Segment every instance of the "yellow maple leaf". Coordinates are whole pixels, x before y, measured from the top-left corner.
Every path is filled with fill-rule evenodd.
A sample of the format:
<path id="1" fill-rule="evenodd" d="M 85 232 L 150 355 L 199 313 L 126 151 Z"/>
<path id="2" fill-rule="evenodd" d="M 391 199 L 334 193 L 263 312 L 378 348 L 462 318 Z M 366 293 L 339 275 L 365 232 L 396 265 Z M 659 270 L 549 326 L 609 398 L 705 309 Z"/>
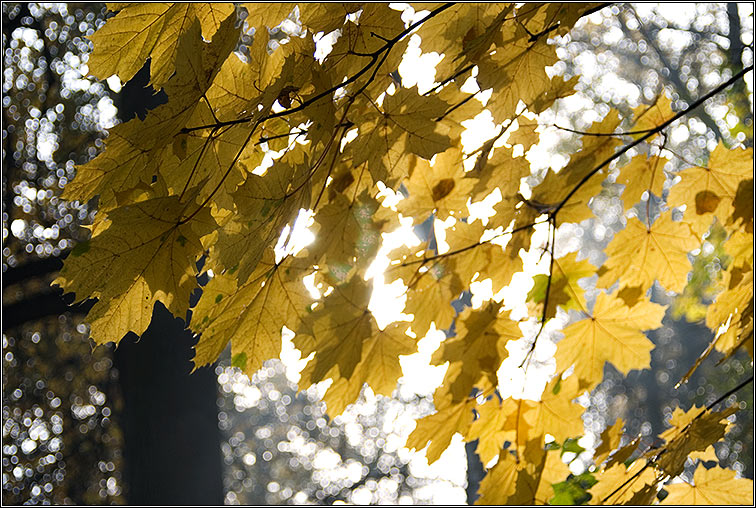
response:
<path id="1" fill-rule="evenodd" d="M 467 203 L 471 191 L 475 184 L 475 180 L 465 177 L 462 161 L 461 147 L 455 146 L 437 155 L 433 165 L 424 159 L 418 159 L 410 177 L 404 182 L 409 192 L 409 196 L 398 203 L 397 210 L 405 216 L 424 217 L 434 213 L 439 220 L 444 220 L 451 215 L 467 214 Z"/>
<path id="2" fill-rule="evenodd" d="M 315 241 L 307 248 L 316 264 L 323 258 L 328 265 L 340 265 L 359 266 L 365 269 L 370 264 L 380 245 L 380 224 L 374 221 L 374 215 L 379 206 L 378 202 L 365 191 L 351 201 L 343 195 L 338 195 L 328 204 L 318 209 L 314 219 L 318 225 Z"/>
<path id="3" fill-rule="evenodd" d="M 636 504 L 631 502 L 639 492 L 644 494 L 647 499 L 644 504 L 648 504 L 656 493 L 658 480 L 653 467 L 646 467 L 646 460 L 641 459 L 634 461 L 628 468 L 620 462 L 593 473 L 597 483 L 590 488 L 589 492 L 592 496 L 590 503 L 595 505 L 618 504 Z"/>
<path id="4" fill-rule="evenodd" d="M 699 240 L 687 223 L 673 221 L 671 211 L 663 212 L 649 227 L 637 218 L 629 219 L 626 228 L 616 234 L 606 249 L 608 258 L 605 264 L 605 271 L 599 278 L 597 285 L 601 287 L 610 287 L 618 278 L 622 287 L 631 286 L 639 286 L 644 291 L 651 287 L 654 280 L 658 280 L 662 287 L 680 293 L 687 283 L 687 275 L 692 267 L 687 253 L 701 245 Z"/>
<path id="5" fill-rule="evenodd" d="M 516 432 L 516 417 L 517 413 L 518 401 L 509 398 L 501 402 L 497 397 L 493 397 L 475 409 L 479 416 L 471 425 L 465 437 L 467 442 L 478 440 L 476 451 L 484 465 L 489 462 L 502 451 L 505 440 L 514 441 Z"/>
<path id="6" fill-rule="evenodd" d="M 669 495 L 659 504 L 666 505 L 746 505 L 753 504 L 753 480 L 745 478 L 736 478 L 736 471 L 715 467 L 708 470 L 699 465 L 694 474 L 693 484 L 685 482 L 664 485 Z"/>
<path id="7" fill-rule="evenodd" d="M 489 470 L 481 482 L 479 488 L 480 497 L 476 500 L 476 504 L 484 504 L 488 505 L 503 504 L 515 492 L 517 479 L 519 472 L 518 463 L 514 455 L 509 450 L 505 449 L 500 452 L 498 461 L 493 468 Z"/>
<path id="8" fill-rule="evenodd" d="M 552 65 L 558 61 L 554 45 L 548 45 L 545 38 L 541 38 L 531 43 L 525 29 L 519 24 L 509 22 L 504 24 L 502 37 L 503 41 L 493 55 L 488 55 L 480 60 L 477 80 L 483 90 L 492 88 L 493 92 L 487 106 L 491 112 L 495 122 L 499 123 L 516 116 L 519 101 L 523 101 L 527 107 L 552 87 L 552 81 L 546 73 L 544 68 Z"/>
<path id="9" fill-rule="evenodd" d="M 316 352 L 307 382 L 313 384 L 330 377 L 331 368 L 337 367 L 339 376 L 349 378 L 362 357 L 363 343 L 378 331 L 377 323 L 368 308 L 372 287 L 358 275 L 354 275 L 345 283 L 334 287 L 333 292 L 322 300 L 322 304 L 303 318 L 294 340 L 295 344 L 305 357 L 311 353 Z"/>
<path id="10" fill-rule="evenodd" d="M 471 41 L 477 36 L 483 34 L 491 23 L 502 11 L 511 7 L 493 3 L 459 3 L 451 6 L 438 16 L 430 19 L 419 27 L 416 32 L 421 39 L 421 46 L 424 52 L 429 52 L 433 51 L 444 56 L 435 69 L 436 81 L 441 81 L 450 77 L 462 63 L 456 57 L 461 53 L 465 41 Z M 436 9 L 437 5 L 421 4 L 414 5 L 416 11 Z"/>
<path id="11" fill-rule="evenodd" d="M 478 220 L 472 224 L 458 221 L 453 228 L 447 231 L 447 241 L 450 246 L 448 267 L 458 274 L 463 284 L 468 285 L 473 279 L 480 280 L 491 279 L 493 293 L 497 292 L 510 283 L 513 274 L 522 270 L 522 260 L 514 249 L 504 248 L 497 244 L 488 241 L 480 242 L 486 228 Z"/>
<path id="12" fill-rule="evenodd" d="M 534 287 L 528 295 L 528 299 L 540 303 L 545 301 L 547 287 L 549 288 L 548 305 L 546 312 L 546 318 L 555 317 L 557 304 L 565 310 L 571 309 L 587 311 L 587 306 L 584 295 L 585 291 L 577 284 L 580 279 L 592 276 L 597 270 L 586 260 L 577 261 L 577 252 L 572 252 L 561 258 L 554 258 L 550 288 L 548 280 L 549 276 L 544 274 L 534 275 Z"/>
<path id="13" fill-rule="evenodd" d="M 448 447 L 455 433 L 466 434 L 473 420 L 473 409 L 475 405 L 474 399 L 452 404 L 449 398 L 440 400 L 437 395 L 434 399 L 437 412 L 417 420 L 415 428 L 407 440 L 406 447 L 420 451 L 427 446 L 426 457 L 429 464 L 435 462 Z"/>
<path id="14" fill-rule="evenodd" d="M 655 345 L 641 332 L 661 327 L 666 307 L 652 303 L 645 299 L 628 308 L 623 301 L 613 294 L 599 293 L 592 311 L 587 318 L 573 323 L 564 329 L 564 338 L 558 343 L 556 356 L 557 370 L 561 372 L 574 365 L 576 375 L 580 380 L 581 388 L 591 390 L 603 379 L 604 363 L 610 362 L 625 375 L 631 370 L 648 368 L 650 364 L 650 352 Z"/>
<path id="15" fill-rule="evenodd" d="M 406 293 L 407 299 L 405 305 L 404 313 L 413 314 L 412 331 L 422 338 L 429 330 L 431 323 L 435 323 L 435 329 L 440 330 L 450 328 L 456 313 L 450 302 L 459 296 L 464 288 L 457 273 L 440 263 L 422 263 L 423 257 L 428 254 L 425 248 L 428 244 L 422 244 L 417 248 L 409 251 L 403 249 L 397 253 L 397 264 L 389 267 L 385 274 L 387 282 L 401 278 L 407 288 Z"/>
<path id="16" fill-rule="evenodd" d="M 199 23 L 193 23 L 180 39 L 175 65 L 181 72 L 176 73 L 166 84 L 165 92 L 173 99 L 151 111 L 144 121 L 137 118 L 111 128 L 106 144 L 106 151 L 85 165 L 77 167 L 77 176 L 66 188 L 63 197 L 70 200 L 86 201 L 100 194 L 99 210 L 105 211 L 115 206 L 114 193 L 126 191 L 142 183 L 150 184 L 155 176 L 161 172 L 162 162 L 171 160 L 175 138 L 186 125 L 198 107 L 198 101 L 210 85 L 213 77 L 232 50 L 238 38 L 238 31 L 234 28 L 233 19 L 229 18 L 223 24 L 209 44 L 202 41 Z M 182 178 L 180 184 L 183 189 L 196 185 L 197 181 L 190 183 Z"/>
<path id="17" fill-rule="evenodd" d="M 659 467 L 672 477 L 679 475 L 683 472 L 686 459 L 693 452 L 705 451 L 709 446 L 723 438 L 728 429 L 729 425 L 726 418 L 737 410 L 737 406 L 732 406 L 721 411 L 712 411 L 702 407 L 694 406 L 686 412 L 677 407 L 670 420 L 672 427 L 658 436 L 667 442 L 661 450 L 651 450 L 645 454 L 650 457 L 655 455 Z"/>
<path id="18" fill-rule="evenodd" d="M 630 162 L 622 167 L 616 182 L 625 186 L 622 196 L 626 210 L 630 208 L 640 201 L 644 191 L 648 191 L 661 198 L 664 183 L 667 179 L 663 169 L 669 159 L 656 156 L 647 157 L 641 153 L 632 158 Z"/>
<path id="19" fill-rule="evenodd" d="M 715 348 L 728 356 L 741 346 L 750 343 L 752 350 L 753 332 L 753 270 L 741 271 L 734 263 L 725 274 L 725 279 L 727 283 L 726 289 L 716 297 L 715 301 L 708 307 L 706 318 L 706 324 L 713 331 L 718 334 L 715 340 Z M 728 325 L 724 331 L 719 328 L 724 325 Z"/>
<path id="20" fill-rule="evenodd" d="M 194 201 L 182 202 L 175 196 L 152 199 L 112 210 L 108 213 L 109 226 L 100 228 L 98 234 L 78 247 L 66 260 L 58 278 L 53 282 L 68 292 L 76 292 L 77 302 L 93 296 L 99 299 L 88 315 L 92 337 L 96 343 L 118 342 L 129 330 L 141 336 L 149 324 L 155 302 L 160 301 L 175 315 L 184 316 L 188 308 L 190 294 L 196 285 L 196 261 L 204 251 L 200 238 L 213 231 L 216 226 L 207 207 L 198 208 Z"/>
<path id="21" fill-rule="evenodd" d="M 681 180 L 671 188 L 667 203 L 671 207 L 686 206 L 684 220 L 691 223 L 697 233 L 701 234 L 707 230 L 714 215 L 718 218 L 722 224 L 726 223 L 730 213 L 731 205 L 741 181 L 753 178 L 753 150 L 741 148 L 728 149 L 722 142 L 712 151 L 706 166 L 688 168 L 680 172 Z"/>
<path id="22" fill-rule="evenodd" d="M 357 166 L 367 161 L 369 171 L 375 181 L 383 181 L 389 186 L 409 174 L 409 166 L 418 163 L 414 155 L 430 160 L 435 154 L 443 152 L 452 145 L 451 139 L 441 130 L 441 125 L 435 120 L 445 112 L 449 105 L 437 96 L 423 96 L 417 93 L 417 87 L 411 89 L 401 88 L 392 95 L 386 95 L 381 110 L 377 110 L 372 104 L 362 117 L 359 127 L 360 137 L 359 150 L 354 150 L 352 165 Z"/>
<path id="23" fill-rule="evenodd" d="M 365 340 L 362 346 L 362 355 L 360 360 L 349 377 L 342 377 L 336 368 L 332 368 L 327 374 L 333 378 L 333 383 L 329 386 L 323 397 L 327 407 L 328 413 L 331 417 L 341 414 L 348 405 L 356 401 L 364 384 L 368 385 L 375 393 L 390 396 L 395 388 L 398 380 L 402 373 L 399 356 L 408 355 L 417 351 L 416 340 L 405 334 L 408 327 L 407 323 L 398 322 L 390 324 L 384 329 L 376 332 L 370 337 Z M 310 361 L 302 373 L 302 380 L 312 379 L 311 373 L 315 363 Z"/>
<path id="24" fill-rule="evenodd" d="M 176 55 L 180 39 L 192 26 L 195 20 L 199 21 L 202 28 L 202 34 L 205 39 L 211 39 L 220 26 L 222 21 L 234 14 L 234 6 L 230 3 L 133 3 L 125 6 L 90 38 L 94 44 L 94 49 L 89 58 L 88 65 L 92 74 L 99 79 L 103 80 L 114 74 L 118 75 L 122 82 L 127 82 L 142 66 L 147 59 L 151 60 L 151 82 L 156 89 L 162 88 L 174 72 Z"/>
<path id="25" fill-rule="evenodd" d="M 503 450 L 499 456 L 499 460 L 488 473 L 481 483 L 479 490 L 481 496 L 475 504 L 496 505 L 523 505 L 546 504 L 554 494 L 552 484 L 565 480 L 570 472 L 569 468 L 561 459 L 560 454 L 553 450 L 546 451 L 541 440 L 533 440 L 527 443 L 526 460 L 517 461 L 508 450 Z"/>
<path id="26" fill-rule="evenodd" d="M 522 333 L 517 323 L 509 318 L 509 312 L 501 312 L 501 303 L 490 302 L 480 310 L 467 309 L 459 316 L 456 325 L 456 336 L 445 340 L 434 354 L 431 361 L 435 366 L 446 362 L 461 363 L 461 369 L 451 378 L 447 377 L 444 382 L 452 394 L 452 402 L 458 402 L 469 396 L 472 389 L 481 378 L 487 378 L 487 382 L 494 386 L 497 384 L 496 372 L 508 355 L 506 343 L 521 337 Z"/>
<path id="27" fill-rule="evenodd" d="M 622 437 L 624 422 L 620 417 L 614 424 L 606 428 L 600 435 L 601 441 L 600 445 L 595 449 L 594 456 L 594 462 L 600 466 L 619 445 Z"/>
<path id="28" fill-rule="evenodd" d="M 563 442 L 566 438 L 581 435 L 583 431 L 582 414 L 586 408 L 572 401 L 584 391 L 573 374 L 564 380 L 557 376 L 546 385 L 539 401 L 522 400 L 522 405 L 519 411 L 520 419 L 517 423 L 518 433 L 515 444 L 522 454 L 522 444 L 535 439 L 543 441 L 546 433 L 550 434 L 559 442 Z"/>
<path id="29" fill-rule="evenodd" d="M 503 197 L 513 197 L 519 192 L 521 178 L 530 175 L 530 162 L 524 157 L 514 157 L 511 149 L 504 147 L 494 148 L 494 154 L 489 158 L 486 150 L 480 155 L 473 170 L 466 175 L 477 178 L 471 195 L 476 199 L 481 199 L 491 193 L 494 189 L 499 188 Z M 521 128 L 515 133 L 520 133 Z M 537 143 L 537 134 L 535 134 L 536 141 Z"/>
<path id="30" fill-rule="evenodd" d="M 245 359 L 235 363 L 251 376 L 269 359 L 279 357 L 282 345 L 281 332 L 283 325 L 295 330 L 301 322 L 313 300 L 301 279 L 312 271 L 309 263 L 302 259 L 290 256 L 279 263 L 275 262 L 273 248 L 267 248 L 261 261 L 252 275 L 245 284 L 240 285 L 233 270 L 216 274 L 203 289 L 203 293 L 192 314 L 192 329 L 201 335 L 195 348 L 194 369 L 214 362 L 230 341 L 232 345 L 232 357 Z"/>
<path id="31" fill-rule="evenodd" d="M 649 106 L 642 104 L 637 107 L 633 110 L 634 115 L 633 132 L 637 132 L 633 137 L 638 138 L 644 135 L 644 132 L 638 132 L 652 130 L 661 125 L 675 115 L 671 108 L 671 101 L 665 92 L 656 97 L 656 99 L 653 104 Z M 645 140 L 650 141 L 654 139 L 658 132 Z"/>

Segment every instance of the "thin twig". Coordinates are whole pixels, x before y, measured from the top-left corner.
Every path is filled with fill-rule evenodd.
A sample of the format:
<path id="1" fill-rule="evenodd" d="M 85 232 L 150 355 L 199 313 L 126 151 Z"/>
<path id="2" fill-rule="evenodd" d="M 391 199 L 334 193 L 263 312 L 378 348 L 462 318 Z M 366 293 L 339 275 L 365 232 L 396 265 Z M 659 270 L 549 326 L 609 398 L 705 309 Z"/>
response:
<path id="1" fill-rule="evenodd" d="M 694 422 L 712 408 L 753 381 L 754 377 L 752 376 L 747 379 L 728 391 L 713 402 L 706 406 L 705 410 L 696 415 L 682 430 L 679 434 L 682 434 L 689 429 Z M 656 464 L 656 462 L 667 450 L 667 448 L 663 448 L 652 460 L 647 461 L 641 469 L 602 499 L 602 504 L 635 479 L 650 466 Z"/>

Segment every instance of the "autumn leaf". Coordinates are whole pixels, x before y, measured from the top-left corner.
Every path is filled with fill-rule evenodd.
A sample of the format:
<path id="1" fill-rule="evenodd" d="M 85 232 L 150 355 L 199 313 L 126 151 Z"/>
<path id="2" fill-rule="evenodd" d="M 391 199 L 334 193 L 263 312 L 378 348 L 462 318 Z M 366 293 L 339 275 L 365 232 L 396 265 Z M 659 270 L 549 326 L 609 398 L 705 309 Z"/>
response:
<path id="1" fill-rule="evenodd" d="M 650 364 L 650 351 L 654 348 L 653 343 L 641 332 L 660 328 L 666 307 L 652 303 L 646 299 L 629 308 L 614 294 L 599 293 L 592 311 L 587 318 L 574 322 L 564 329 L 564 338 L 558 343 L 556 357 L 558 371 L 563 371 L 574 365 L 574 373 L 580 380 L 580 388 L 591 389 L 597 385 L 603 377 L 604 364 L 609 360 L 621 373 L 626 374 L 631 370 L 648 368 Z"/>
<path id="2" fill-rule="evenodd" d="M 438 412 L 417 420 L 417 425 L 407 440 L 406 448 L 421 450 L 427 446 L 426 455 L 429 464 L 435 462 L 449 445 L 455 433 L 465 434 L 473 421 L 473 414 L 472 410 L 475 404 L 474 400 L 467 400 L 457 404 L 452 404 L 450 399 L 443 399 L 433 398 Z"/>
<path id="3" fill-rule="evenodd" d="M 500 402 L 497 397 L 492 397 L 483 404 L 474 408 L 479 416 L 471 425 L 465 437 L 468 442 L 478 440 L 476 452 L 484 465 L 488 463 L 501 452 L 506 441 L 514 441 L 517 430 L 517 414 L 518 402 L 510 398 Z"/>
<path id="4" fill-rule="evenodd" d="M 730 151 L 721 143 L 712 151 L 706 166 L 688 168 L 678 173 L 682 180 L 671 188 L 667 202 L 670 207 L 686 205 L 685 220 L 692 225 L 697 233 L 702 234 L 708 229 L 715 215 L 722 224 L 726 222 L 740 181 L 753 177 L 753 149 L 736 148 Z"/>
<path id="5" fill-rule="evenodd" d="M 693 483 L 683 482 L 665 485 L 665 489 L 668 493 L 667 497 L 659 503 L 665 505 L 726 505 L 753 504 L 753 480 L 745 478 L 736 478 L 736 471 L 715 467 L 708 470 L 699 465 L 694 474 Z"/>
<path id="6" fill-rule="evenodd" d="M 698 452 L 706 450 L 709 446 L 723 438 L 725 433 L 728 429 L 728 422 L 724 419 L 735 412 L 737 405 L 718 412 L 693 406 L 688 412 L 683 412 L 680 408 L 676 408 L 670 420 L 672 427 L 658 436 L 667 441 L 661 452 L 651 451 L 647 455 L 656 454 L 658 466 L 673 477 L 683 472 L 686 459 L 692 452 Z"/>
<path id="7" fill-rule="evenodd" d="M 671 212 L 664 212 L 649 226 L 637 218 L 629 219 L 625 229 L 617 233 L 606 249 L 608 259 L 605 264 L 605 271 L 599 278 L 598 287 L 610 287 L 619 277 L 622 286 L 639 286 L 644 291 L 652 285 L 654 280 L 658 280 L 661 285 L 670 291 L 681 292 L 687 283 L 687 275 L 692 267 L 687 255 L 689 251 L 700 245 L 700 241 L 686 222 L 673 222 Z"/>
<path id="8" fill-rule="evenodd" d="M 175 315 L 185 315 L 189 302 L 189 295 L 196 285 L 196 262 L 203 252 L 202 237 L 210 233 L 216 225 L 207 207 L 199 207 L 191 200 L 182 203 L 176 196 L 153 199 L 111 210 L 108 215 L 109 225 L 88 241 L 87 249 L 68 257 L 60 275 L 54 282 L 68 292 L 75 292 L 77 302 L 93 296 L 99 299 L 90 312 L 91 337 L 98 343 L 117 342 L 129 331 L 140 334 L 146 330 L 150 321 L 154 303 L 160 301 Z"/>
<path id="9" fill-rule="evenodd" d="M 646 131 L 652 130 L 666 122 L 675 115 L 671 108 L 671 101 L 665 92 L 656 97 L 656 100 L 649 106 L 642 104 L 637 107 L 633 110 L 634 115 L 633 136 L 637 138 L 643 136 Z M 659 134 L 657 133 L 646 139 L 651 140 Z"/>
<path id="10" fill-rule="evenodd" d="M 586 260 L 576 261 L 577 252 L 554 259 L 552 275 L 541 274 L 534 276 L 534 286 L 528 295 L 529 300 L 540 303 L 545 301 L 548 287 L 548 306 L 545 314 L 548 319 L 556 315 L 556 306 L 558 305 L 566 311 L 572 309 L 576 310 L 587 311 L 587 306 L 584 294 L 585 290 L 578 285 L 578 281 L 583 278 L 589 277 L 595 273 L 595 268 Z M 549 277 L 551 277 L 550 288 L 549 285 Z"/>
<path id="11" fill-rule="evenodd" d="M 439 220 L 444 220 L 451 215 L 466 214 L 469 195 L 475 183 L 472 179 L 465 178 L 462 162 L 462 154 L 460 148 L 454 147 L 436 156 L 432 167 L 429 162 L 423 159 L 419 159 L 413 169 L 410 178 L 404 182 L 410 195 L 397 204 L 397 210 L 405 216 L 424 216 L 433 213 L 437 216 Z"/>
<path id="12" fill-rule="evenodd" d="M 278 357 L 282 346 L 281 331 L 284 325 L 295 330 L 307 314 L 313 300 L 300 278 L 310 274 L 310 265 L 300 258 L 290 256 L 276 263 L 272 248 L 267 248 L 257 268 L 245 284 L 239 285 L 234 269 L 216 274 L 203 289 L 203 293 L 192 314 L 192 328 L 201 335 L 196 347 L 194 362 L 195 368 L 214 362 L 230 341 L 233 357 L 244 354 L 245 362 L 240 366 L 249 376 L 262 367 L 264 360 Z"/>
<path id="13" fill-rule="evenodd" d="M 617 419 L 613 425 L 607 427 L 600 435 L 601 442 L 594 452 L 594 461 L 597 465 L 601 465 L 609 456 L 612 452 L 619 447 L 623 431 L 624 423 L 622 419 Z"/>
<path id="14" fill-rule="evenodd" d="M 589 503 L 594 505 L 617 504 L 649 504 L 656 494 L 656 490 L 657 479 L 654 469 L 646 466 L 646 461 L 641 459 L 635 461 L 627 467 L 622 463 L 617 463 L 594 473 L 597 483 L 588 490 L 592 497 Z M 642 501 L 635 498 L 639 493 L 644 495 Z"/>
<path id="15" fill-rule="evenodd" d="M 507 355 L 506 342 L 522 337 L 522 333 L 516 322 L 509 319 L 509 312 L 500 312 L 501 305 L 491 302 L 479 311 L 468 309 L 458 317 L 455 337 L 445 340 L 433 355 L 432 364 L 439 365 L 446 362 L 461 363 L 461 370 L 450 379 L 446 377 L 445 382 L 450 387 L 453 402 L 461 401 L 470 394 L 473 387 L 483 377 L 492 387 L 497 384 L 496 372 Z M 452 372 L 451 368 L 447 373 Z"/>
<path id="16" fill-rule="evenodd" d="M 632 158 L 630 162 L 622 167 L 616 182 L 625 186 L 622 196 L 626 210 L 639 202 L 644 192 L 649 191 L 659 198 L 662 194 L 663 186 L 666 180 L 666 176 L 663 168 L 667 164 L 668 159 L 656 156 L 648 157 L 641 154 Z"/>
<path id="17" fill-rule="evenodd" d="M 495 122 L 501 122 L 516 116 L 519 100 L 529 105 L 551 88 L 552 82 L 545 71 L 545 67 L 552 65 L 558 61 L 555 48 L 547 43 L 544 37 L 531 43 L 524 28 L 518 24 L 509 22 L 504 24 L 502 32 L 503 46 L 508 47 L 506 52 L 498 48 L 494 54 L 481 59 L 479 67 L 478 81 L 482 90 L 492 88 L 493 92 L 488 105 L 491 110 Z M 505 82 L 508 86 L 502 86 Z"/>
<path id="18" fill-rule="evenodd" d="M 105 79 L 114 74 L 118 75 L 122 82 L 127 82 L 142 66 L 147 59 L 151 59 L 151 81 L 155 88 L 162 88 L 174 72 L 176 55 L 180 38 L 198 20 L 202 28 L 203 38 L 211 39 L 223 21 L 235 11 L 232 3 L 179 4 L 159 3 L 138 3 L 127 5 L 120 10 L 117 15 L 91 37 L 94 47 L 88 63 L 90 70 L 96 78 Z"/>
<path id="19" fill-rule="evenodd" d="M 402 374 L 399 357 L 414 353 L 417 349 L 416 340 L 407 335 L 407 323 L 398 322 L 389 325 L 384 329 L 376 332 L 363 343 L 361 357 L 350 376 L 341 376 L 339 371 L 334 367 L 327 374 L 333 378 L 333 383 L 329 386 L 323 397 L 330 414 L 341 414 L 348 405 L 356 401 L 364 384 L 368 385 L 376 394 L 390 396 Z M 311 360 L 302 373 L 302 380 L 312 380 L 316 363 Z"/>

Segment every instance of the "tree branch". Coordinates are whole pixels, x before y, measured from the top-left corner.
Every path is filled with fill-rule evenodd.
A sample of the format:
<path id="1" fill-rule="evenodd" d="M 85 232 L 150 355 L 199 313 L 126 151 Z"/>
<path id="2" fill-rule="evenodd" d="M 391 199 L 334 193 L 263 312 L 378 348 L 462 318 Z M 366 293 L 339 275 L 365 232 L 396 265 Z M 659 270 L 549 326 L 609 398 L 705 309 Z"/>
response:
<path id="1" fill-rule="evenodd" d="M 700 98 L 684 110 L 679 112 L 672 117 L 633 142 L 625 146 L 600 164 L 583 177 L 567 195 L 550 213 L 555 216 L 576 192 L 593 176 L 599 171 L 628 151 L 653 135 L 659 132 L 680 118 L 686 115 L 698 107 L 717 94 L 721 92 L 741 79 L 744 75 L 753 70 L 754 66 L 750 65 L 738 73 L 727 81 Z"/>

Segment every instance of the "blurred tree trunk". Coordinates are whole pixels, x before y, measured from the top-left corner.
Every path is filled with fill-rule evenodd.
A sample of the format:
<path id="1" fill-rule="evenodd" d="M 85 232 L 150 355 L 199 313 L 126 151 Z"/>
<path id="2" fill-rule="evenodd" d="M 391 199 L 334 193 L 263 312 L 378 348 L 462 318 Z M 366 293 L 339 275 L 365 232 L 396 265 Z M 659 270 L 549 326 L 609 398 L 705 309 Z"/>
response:
<path id="1" fill-rule="evenodd" d="M 172 316 L 161 304 L 157 304 L 149 327 L 139 341 L 132 333 L 122 340 L 115 352 L 114 363 L 118 370 L 124 403 L 120 419 L 124 434 L 124 477 L 127 485 L 126 498 L 130 504 L 168 505 L 223 505 L 222 463 L 216 401 L 217 397 L 217 384 L 213 368 L 203 368 L 191 374 L 192 345 L 196 341 L 184 327 L 183 321 Z"/>
<path id="2" fill-rule="evenodd" d="M 124 403 L 123 410 L 116 416 L 124 433 L 125 496 L 129 504 L 158 505 L 222 505 L 224 500 L 221 437 L 218 425 L 217 382 L 213 368 L 201 369 L 192 374 L 192 347 L 196 340 L 185 327 L 183 320 L 175 318 L 159 303 L 154 310 L 152 322 L 140 341 L 132 333 L 122 340 L 114 354 L 114 363 L 119 372 L 119 382 Z M 85 314 L 95 301 L 91 299 L 74 306 L 69 306 L 73 299 L 56 288 L 26 295 L 21 300 L 3 303 L 3 331 L 49 316 L 70 312 Z M 166 101 L 165 93 L 155 93 L 149 85 L 149 67 L 147 63 L 114 99 L 122 121 L 138 116 L 142 119 L 147 111 Z M 3 289 L 33 279 L 46 280 L 63 265 L 58 257 L 37 260 L 11 268 L 3 274 Z"/>

